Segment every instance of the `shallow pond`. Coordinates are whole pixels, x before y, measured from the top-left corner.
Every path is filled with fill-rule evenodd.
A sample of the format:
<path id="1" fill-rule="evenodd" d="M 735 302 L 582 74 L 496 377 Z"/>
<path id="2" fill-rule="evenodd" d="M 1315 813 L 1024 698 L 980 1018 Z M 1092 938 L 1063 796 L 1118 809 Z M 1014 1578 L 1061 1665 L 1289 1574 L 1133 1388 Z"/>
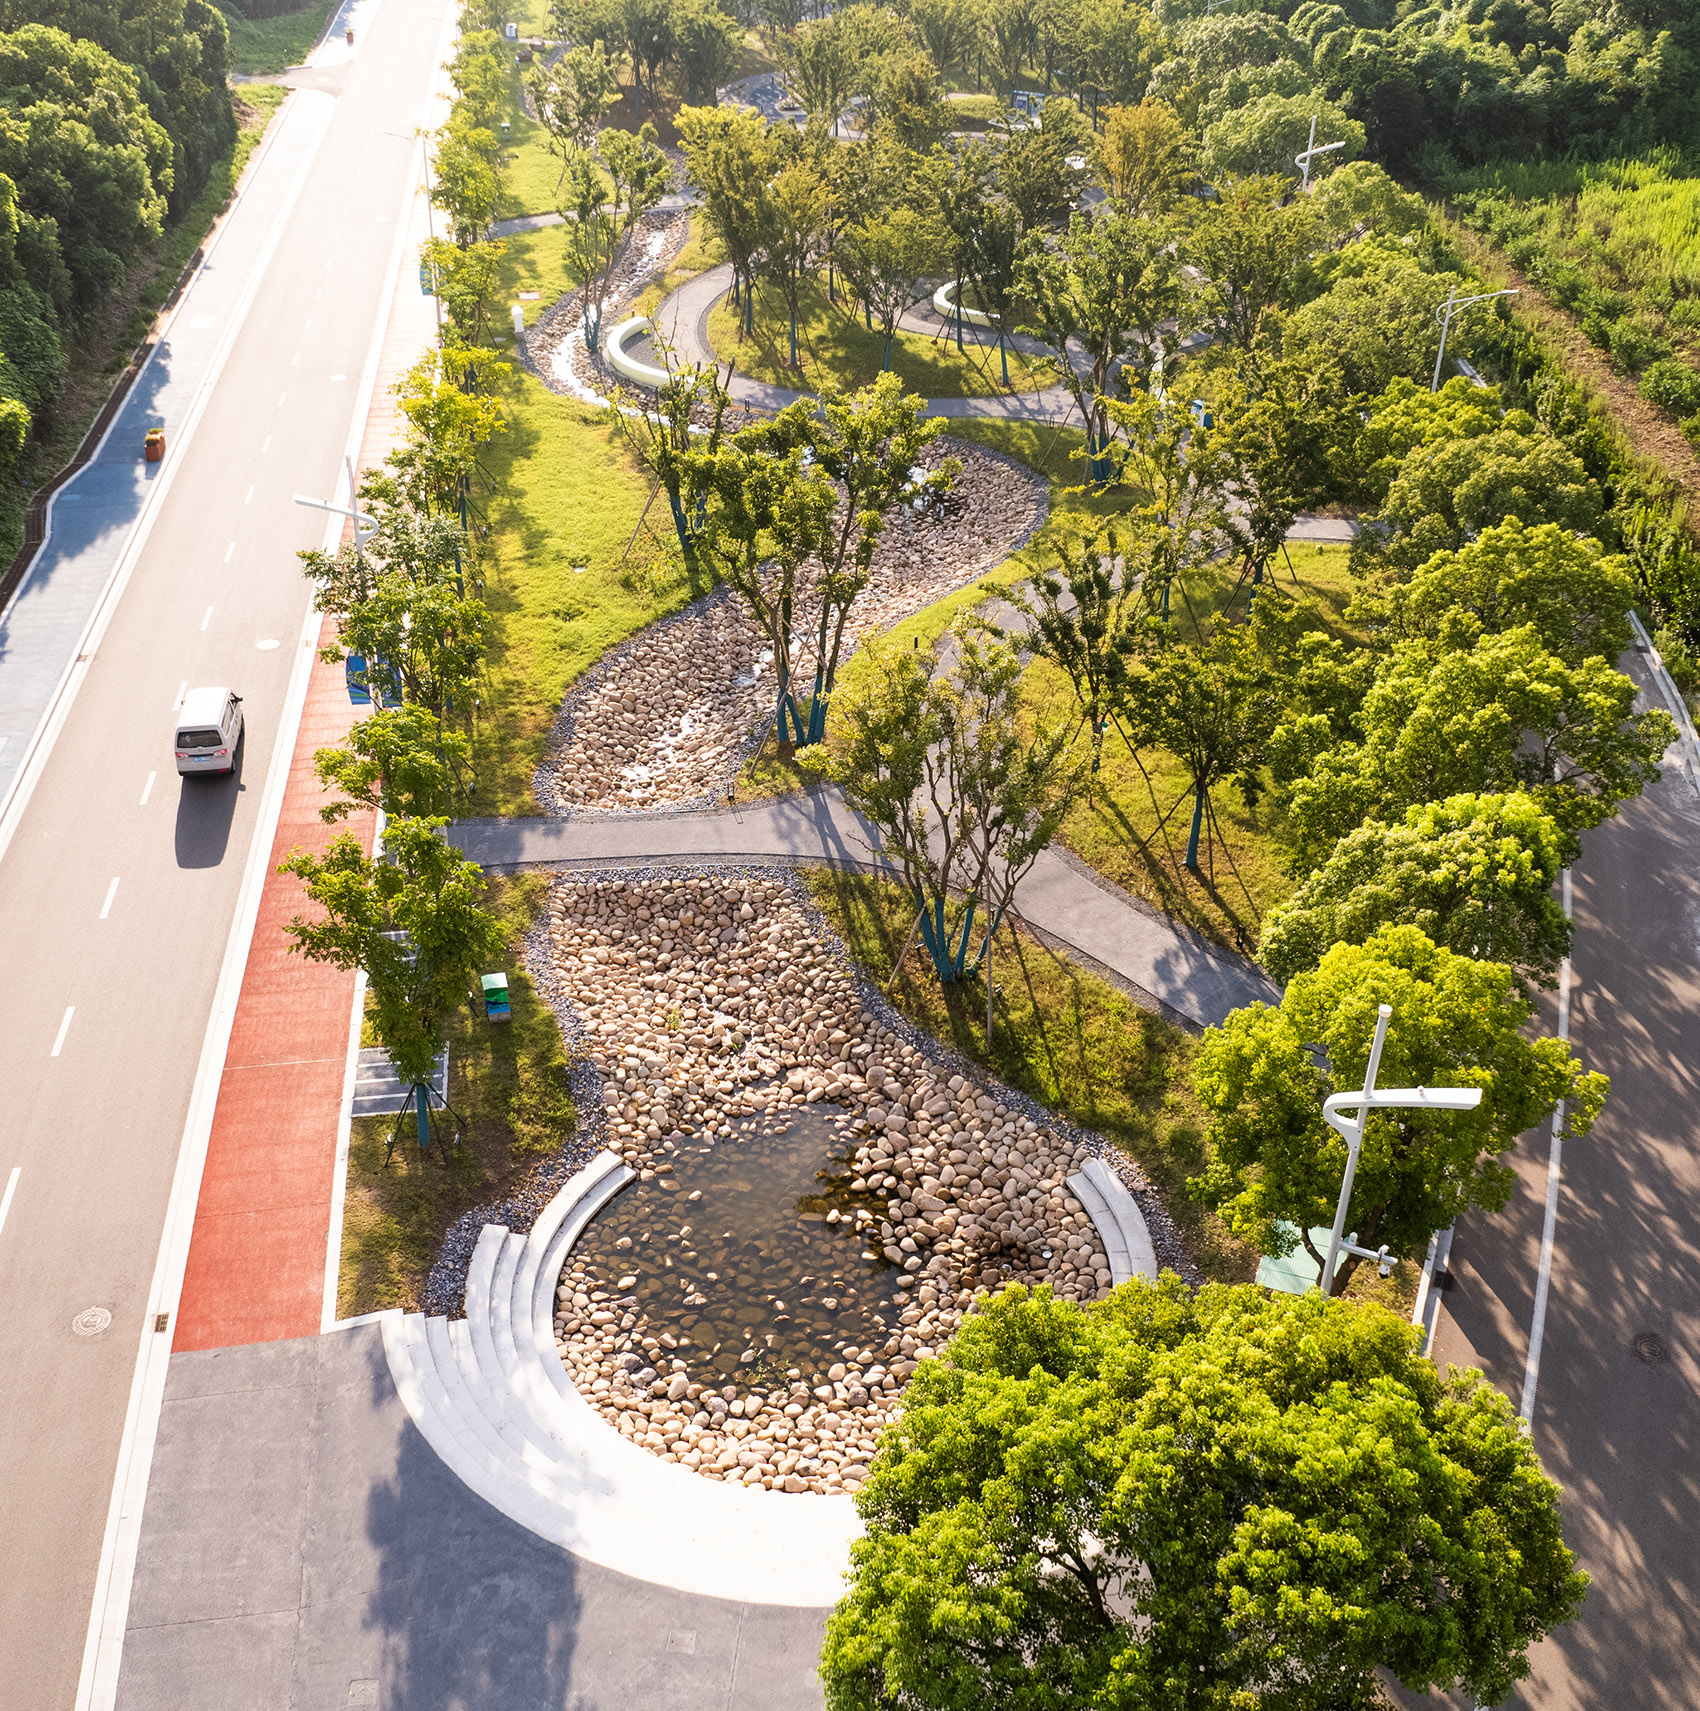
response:
<path id="1" fill-rule="evenodd" d="M 855 1228 L 857 1206 L 883 1216 L 879 1198 L 850 1191 L 849 1136 L 834 1124 L 838 1108 L 816 1104 L 758 1122 L 710 1146 L 687 1143 L 668 1157 L 672 1173 L 630 1185 L 597 1215 L 574 1248 L 567 1267 L 583 1266 L 595 1288 L 634 1302 L 652 1334 L 671 1332 L 699 1382 L 769 1382 L 794 1366 L 811 1379 L 831 1366 L 846 1348 L 884 1347 L 903 1305 L 893 1285 L 898 1274 L 877 1249 L 877 1228 Z"/>

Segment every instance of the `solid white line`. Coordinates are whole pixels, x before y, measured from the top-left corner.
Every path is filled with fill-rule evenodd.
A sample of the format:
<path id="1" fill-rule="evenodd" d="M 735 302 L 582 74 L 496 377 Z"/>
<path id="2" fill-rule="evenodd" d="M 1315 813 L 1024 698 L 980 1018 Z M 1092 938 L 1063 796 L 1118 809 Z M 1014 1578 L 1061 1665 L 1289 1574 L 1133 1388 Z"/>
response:
<path id="1" fill-rule="evenodd" d="M 0 1232 L 3 1230 L 21 1172 L 21 1166 L 14 1166 L 10 1173 L 4 1195 L 0 1197 Z"/>
<path id="2" fill-rule="evenodd" d="M 1520 1409 L 1521 1421 L 1532 1430 L 1532 1419 L 1542 1348 L 1556 1230 L 1558 1199 L 1561 1176 L 1562 1140 L 1565 1106 L 1562 1099 L 1555 1109 L 1551 1129 L 1545 1205 L 1529 1346 Z M 1568 1044 L 1572 965 L 1568 956 L 1561 962 L 1557 1037 Z M 1573 918 L 1571 872 L 1568 868 L 1563 872 L 1562 891 L 1564 911 L 1568 920 Z"/>
<path id="3" fill-rule="evenodd" d="M 1700 795 L 1700 736 L 1696 732 L 1683 697 L 1670 678 L 1661 656 L 1648 635 L 1638 615 L 1632 610 L 1629 615 L 1637 644 L 1647 653 L 1654 682 L 1678 727 L 1678 743 L 1683 752 L 1683 767 L 1695 792 Z"/>
<path id="4" fill-rule="evenodd" d="M 200 626 L 200 630 L 204 633 L 208 628 L 214 607 L 209 604 L 204 614 Z"/>
<path id="5" fill-rule="evenodd" d="M 118 889 L 120 881 L 118 877 L 114 877 L 111 882 L 98 918 L 103 921 L 107 919 Z"/>
<path id="6" fill-rule="evenodd" d="M 157 776 L 157 772 L 149 771 L 140 799 L 139 806 L 145 807 L 148 803 L 152 788 Z"/>
<path id="7" fill-rule="evenodd" d="M 56 1058 L 60 1055 L 65 1042 L 74 1012 L 75 1006 L 67 1006 L 50 1052 L 51 1057 Z"/>
<path id="8" fill-rule="evenodd" d="M 195 1083 L 156 1265 L 131 1389 L 93 1600 L 75 1711 L 111 1711 L 115 1704 L 136 1554 L 170 1354 L 170 1338 L 150 1333 L 161 1312 L 174 1316 L 182 1286 L 198 1194 L 223 1067 L 322 624 L 321 615 L 310 607 L 306 614 Z M 354 405 L 347 442 L 348 455 L 358 457 L 371 407 L 382 349 L 406 251 L 406 221 L 400 219 L 388 264 L 389 288 L 380 294 L 380 309 Z M 434 64 L 443 66 L 454 38 L 458 12 L 448 7 Z M 328 521 L 323 550 L 333 554 L 341 540 L 343 518 Z M 423 155 L 406 183 L 403 209 L 412 205 Z"/>

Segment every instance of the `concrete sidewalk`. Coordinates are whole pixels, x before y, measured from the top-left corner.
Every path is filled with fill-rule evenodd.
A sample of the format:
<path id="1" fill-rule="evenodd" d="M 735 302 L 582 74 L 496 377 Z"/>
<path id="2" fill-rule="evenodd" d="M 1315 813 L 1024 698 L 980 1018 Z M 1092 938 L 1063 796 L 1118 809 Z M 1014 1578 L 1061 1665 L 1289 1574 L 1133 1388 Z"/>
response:
<path id="1" fill-rule="evenodd" d="M 663 1707 L 746 1707 L 753 1711 L 818 1711 L 822 1694 L 813 1672 L 826 1612 L 699 1598 L 621 1576 L 576 1558 L 510 1522 L 467 1489 L 419 1435 L 394 1391 L 377 1325 L 359 1325 L 304 1339 L 172 1356 L 141 1540 L 117 1696 L 118 1711 L 266 1711 L 287 1707 L 397 1711 L 659 1711 Z"/>
<path id="2" fill-rule="evenodd" d="M 655 859 L 689 862 L 821 861 L 840 866 L 878 866 L 878 833 L 855 815 L 836 790 L 824 789 L 723 810 L 658 815 L 464 821 L 449 828 L 452 841 L 485 867 L 600 866 Z M 1274 1003 L 1280 994 L 1262 971 L 1134 902 L 1054 849 L 1043 854 L 1016 892 L 1016 906 L 1024 921 L 1112 971 L 1138 991 L 1196 1026 L 1216 1025 L 1231 1010 L 1259 999 Z"/>

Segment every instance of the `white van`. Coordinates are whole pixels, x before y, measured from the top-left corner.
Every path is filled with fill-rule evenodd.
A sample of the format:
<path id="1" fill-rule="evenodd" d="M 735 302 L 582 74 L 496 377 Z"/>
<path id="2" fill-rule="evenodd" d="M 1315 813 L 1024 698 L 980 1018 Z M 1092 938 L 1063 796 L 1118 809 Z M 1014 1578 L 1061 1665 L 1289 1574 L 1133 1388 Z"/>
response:
<path id="1" fill-rule="evenodd" d="M 243 729 L 241 698 L 223 686 L 189 689 L 180 710 L 174 734 L 176 767 L 179 774 L 208 773 L 228 773 L 234 768 L 236 751 Z"/>

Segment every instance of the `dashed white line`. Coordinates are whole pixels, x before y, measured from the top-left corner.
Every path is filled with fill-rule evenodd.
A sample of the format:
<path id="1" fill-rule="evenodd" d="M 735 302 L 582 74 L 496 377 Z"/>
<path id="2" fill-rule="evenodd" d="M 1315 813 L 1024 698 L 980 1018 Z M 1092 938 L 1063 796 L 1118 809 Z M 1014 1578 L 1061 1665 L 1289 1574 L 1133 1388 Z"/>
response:
<path id="1" fill-rule="evenodd" d="M 278 408 L 282 407 L 287 396 L 287 391 L 280 393 L 278 401 Z"/>
<path id="2" fill-rule="evenodd" d="M 251 483 L 245 495 L 244 502 L 245 505 L 251 502 L 252 497 L 255 490 L 255 485 Z"/>
<path id="3" fill-rule="evenodd" d="M 262 445 L 261 450 L 262 454 L 268 453 L 272 441 L 272 435 L 267 435 Z"/>
<path id="4" fill-rule="evenodd" d="M 190 681 L 186 679 L 181 682 L 172 706 L 174 711 L 178 710 L 183 706 Z"/>
<path id="5" fill-rule="evenodd" d="M 1530 1336 L 1519 1418 L 1531 1429 L 1550 1285 L 1550 1275 L 1555 1241 L 1565 1107 L 1561 1100 L 1554 1111 L 1551 1129 L 1545 1205 Z M 1568 1044 L 1572 964 L 1567 956 L 1560 965 L 1557 1038 Z M 1562 901 L 1567 920 L 1573 918 L 1571 871 L 1566 867 L 1562 877 Z"/>
<path id="6" fill-rule="evenodd" d="M 200 626 L 200 630 L 204 633 L 208 628 L 214 607 L 209 604 L 204 614 Z"/>
<path id="7" fill-rule="evenodd" d="M 226 552 L 223 562 L 229 564 L 232 560 L 234 554 L 236 543 L 232 540 L 227 546 Z"/>
<path id="8" fill-rule="evenodd" d="M 0 1230 L 3 1230 L 21 1172 L 21 1166 L 14 1166 L 10 1171 L 5 1191 L 0 1198 Z"/>
<path id="9" fill-rule="evenodd" d="M 103 921 L 107 919 L 118 889 L 120 881 L 118 877 L 114 877 L 111 882 L 98 918 Z"/>
<path id="10" fill-rule="evenodd" d="M 57 1058 L 61 1053 L 74 1012 L 75 1006 L 67 1006 L 50 1053 L 50 1057 Z"/>
<path id="11" fill-rule="evenodd" d="M 150 771 L 147 776 L 140 799 L 139 806 L 146 806 L 157 776 L 156 772 Z"/>

